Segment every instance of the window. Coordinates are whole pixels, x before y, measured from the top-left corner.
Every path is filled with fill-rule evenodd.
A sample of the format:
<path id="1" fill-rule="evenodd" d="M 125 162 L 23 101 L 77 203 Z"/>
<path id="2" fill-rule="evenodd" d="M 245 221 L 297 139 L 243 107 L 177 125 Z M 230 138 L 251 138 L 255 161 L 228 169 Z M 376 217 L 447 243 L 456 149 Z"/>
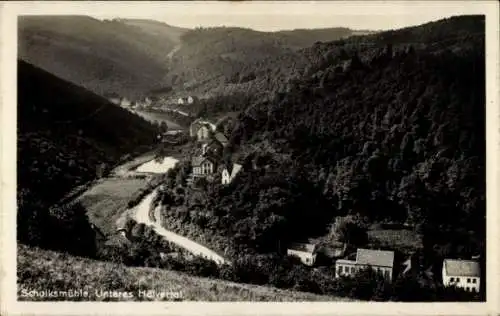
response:
<path id="1" fill-rule="evenodd" d="M 384 277 L 388 279 L 390 278 L 390 275 L 389 270 L 385 270 L 384 273 Z"/>
<path id="2" fill-rule="evenodd" d="M 452 276 L 450 279 L 450 282 L 454 282 L 454 278 Z"/>
<path id="3" fill-rule="evenodd" d="M 476 284 L 477 279 L 473 278 L 475 279 L 472 279 L 472 283 L 475 284 Z"/>
<path id="4" fill-rule="evenodd" d="M 456 282 L 460 282 L 460 278 L 457 277 L 456 280 Z"/>
<path id="5" fill-rule="evenodd" d="M 354 273 L 355 271 L 355 267 L 353 267 L 355 266 L 351 267 L 351 273 Z"/>
<path id="6" fill-rule="evenodd" d="M 338 274 L 340 275 L 342 272 L 342 266 L 339 266 L 338 269 Z"/>
<path id="7" fill-rule="evenodd" d="M 470 291 L 470 287 L 466 287 L 466 290 L 469 291 Z"/>
<path id="8" fill-rule="evenodd" d="M 344 267 L 344 272 L 347 273 L 349 273 L 349 267 L 347 266 Z"/>
<path id="9" fill-rule="evenodd" d="M 467 278 L 467 283 L 471 283 L 471 279 L 469 278 Z"/>
<path id="10" fill-rule="evenodd" d="M 305 262 L 306 260 L 306 263 L 309 263 L 310 259 L 308 258 L 306 258 Z"/>

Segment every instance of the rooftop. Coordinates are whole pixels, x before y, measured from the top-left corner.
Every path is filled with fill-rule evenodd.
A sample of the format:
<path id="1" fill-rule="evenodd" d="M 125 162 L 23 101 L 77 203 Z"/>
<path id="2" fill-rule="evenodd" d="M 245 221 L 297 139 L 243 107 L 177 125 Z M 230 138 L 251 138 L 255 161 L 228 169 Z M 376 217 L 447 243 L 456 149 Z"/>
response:
<path id="1" fill-rule="evenodd" d="M 209 157 L 199 156 L 195 156 L 197 157 L 193 157 L 191 162 L 192 164 L 192 166 L 199 166 L 206 160 L 211 161 L 209 162 L 213 163 Z"/>
<path id="2" fill-rule="evenodd" d="M 357 264 L 366 265 L 376 266 L 389 267 L 393 268 L 394 256 L 394 251 L 388 251 L 368 249 L 358 248 L 357 251 L 356 260 Z"/>
<path id="3" fill-rule="evenodd" d="M 304 243 L 294 243 L 289 246 L 288 249 L 297 251 L 301 251 L 305 252 L 312 253 L 316 251 L 316 245 L 312 244 Z"/>
<path id="4" fill-rule="evenodd" d="M 469 276 L 480 277 L 480 269 L 479 262 L 472 260 L 463 260 L 449 259 L 445 259 L 443 264 L 447 275 L 456 276 Z"/>
<path id="5" fill-rule="evenodd" d="M 227 137 L 223 134 L 219 132 L 214 135 L 215 139 L 222 143 L 227 143 L 228 141 Z"/>

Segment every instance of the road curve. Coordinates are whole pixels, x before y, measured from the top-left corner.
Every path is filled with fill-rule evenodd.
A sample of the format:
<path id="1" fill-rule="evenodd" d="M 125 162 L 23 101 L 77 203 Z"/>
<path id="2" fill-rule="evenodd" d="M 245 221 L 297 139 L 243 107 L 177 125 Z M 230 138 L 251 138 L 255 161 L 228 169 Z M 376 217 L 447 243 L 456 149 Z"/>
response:
<path id="1" fill-rule="evenodd" d="M 154 198 L 157 194 L 157 190 L 154 190 L 151 194 L 147 195 L 133 210 L 134 218 L 138 223 L 142 223 L 153 228 L 155 232 L 163 237 L 168 241 L 173 243 L 195 255 L 202 256 L 219 264 L 229 264 L 231 263 L 210 249 L 187 238 L 172 232 L 162 227 L 161 224 L 156 221 L 151 220 L 150 211 L 151 204 Z M 157 218 L 159 209 L 155 210 L 156 216 Z"/>

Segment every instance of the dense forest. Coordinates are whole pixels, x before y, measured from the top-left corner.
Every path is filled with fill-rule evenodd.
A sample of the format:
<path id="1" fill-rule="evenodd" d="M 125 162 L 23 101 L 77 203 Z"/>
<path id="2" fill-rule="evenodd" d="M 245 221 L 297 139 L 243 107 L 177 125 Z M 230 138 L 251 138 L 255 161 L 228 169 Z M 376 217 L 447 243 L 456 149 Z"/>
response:
<path id="1" fill-rule="evenodd" d="M 257 104 L 241 115 L 231 139 L 235 146 L 271 140 L 278 150 L 291 154 L 292 158 L 331 202 L 334 209 L 343 212 L 354 212 L 375 220 L 386 219 L 413 224 L 424 232 L 424 242 L 445 247 L 444 252 L 449 255 L 468 256 L 484 248 L 485 232 L 485 110 L 484 17 L 461 17 L 442 21 L 443 29 L 436 28 L 436 24 L 420 27 L 418 35 L 430 44 L 417 47 L 409 45 L 396 50 L 390 43 L 378 48 L 379 54 L 371 54 L 372 50 L 347 53 L 348 67 L 339 69 L 338 64 L 323 63 L 314 73 L 294 82 L 285 93 L 278 92 L 273 100 Z M 399 33 L 388 32 L 373 37 L 387 41 L 399 38 Z M 437 31 L 444 37 L 455 31 L 460 35 L 435 44 Z M 337 45 L 342 52 L 342 43 L 333 45 L 333 55 Z M 482 25 L 483 33 L 477 33 Z M 469 27 L 470 33 L 462 32 Z"/>
<path id="2" fill-rule="evenodd" d="M 61 210 L 49 211 L 50 207 L 76 187 L 101 176 L 119 161 L 122 156 L 150 148 L 154 143 L 157 129 L 141 118 L 112 104 L 100 97 L 20 60 L 18 64 L 18 128 L 17 135 L 18 151 L 17 155 L 18 199 L 18 237 L 21 241 L 41 245 L 56 226 L 46 224 L 60 217 L 56 214 Z M 81 214 L 77 207 L 71 208 L 76 214 Z M 69 210 L 65 216 L 69 219 Z M 56 238 L 62 238 L 55 233 Z"/>
<path id="3" fill-rule="evenodd" d="M 173 171 L 171 189 L 163 194 L 165 225 L 199 239 L 230 255 L 280 253 L 285 243 L 327 233 L 335 219 L 351 216 L 359 218 L 358 227 L 379 223 L 394 223 L 412 227 L 422 238 L 423 260 L 428 264 L 441 262 L 446 257 L 466 259 L 476 255 L 485 256 L 485 84 L 484 17 L 468 16 L 448 19 L 419 27 L 384 33 L 317 45 L 308 50 L 310 56 L 324 56 L 310 63 L 301 76 L 291 78 L 269 98 L 255 101 L 241 113 L 232 127 L 229 149 L 243 160 L 245 170 L 230 186 L 206 185 L 206 195 L 176 189 L 176 185 L 182 185 L 182 171 Z"/>

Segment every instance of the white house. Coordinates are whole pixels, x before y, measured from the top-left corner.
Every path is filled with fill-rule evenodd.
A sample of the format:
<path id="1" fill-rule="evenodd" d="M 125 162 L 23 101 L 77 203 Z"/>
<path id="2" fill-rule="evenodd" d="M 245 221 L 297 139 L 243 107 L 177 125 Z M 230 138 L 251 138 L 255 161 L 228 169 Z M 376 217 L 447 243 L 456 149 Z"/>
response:
<path id="1" fill-rule="evenodd" d="M 443 262 L 442 275 L 443 285 L 447 287 L 452 286 L 462 288 L 468 291 L 474 291 L 478 292 L 480 288 L 480 266 L 478 261 L 472 260 L 467 260 L 445 259 Z"/>
<path id="2" fill-rule="evenodd" d="M 119 105 L 120 103 L 121 102 L 119 97 L 112 97 L 108 99 L 110 100 L 109 101 L 112 103 L 116 105 Z"/>
<path id="3" fill-rule="evenodd" d="M 123 97 L 120 103 L 120 106 L 125 107 L 130 107 L 131 103 L 132 102 L 128 99 L 124 97 L 124 99 Z"/>
<path id="4" fill-rule="evenodd" d="M 316 245 L 312 244 L 301 243 L 291 244 L 290 246 L 287 250 L 287 255 L 291 256 L 295 256 L 299 258 L 303 264 L 310 266 L 314 265 L 314 264 L 316 260 L 317 253 L 317 249 Z"/>
<path id="5" fill-rule="evenodd" d="M 215 163 L 211 158 L 207 157 L 195 157 L 192 159 L 193 175 L 194 176 L 201 176 L 210 175 L 214 173 L 215 169 Z"/>
<path id="6" fill-rule="evenodd" d="M 216 130 L 216 125 L 208 121 L 198 118 L 191 123 L 190 128 L 190 136 L 193 137 L 197 136 L 198 130 L 203 126 L 204 126 L 208 129 L 214 131 Z"/>
<path id="7" fill-rule="evenodd" d="M 210 134 L 211 130 L 206 124 L 203 124 L 197 131 L 197 138 L 199 141 L 206 140 L 208 139 Z"/>
<path id="8" fill-rule="evenodd" d="M 233 166 L 227 166 L 223 169 L 222 174 L 222 184 L 229 184 L 235 177 L 240 171 L 242 169 L 242 165 L 236 164 L 231 165 Z"/>
<path id="9" fill-rule="evenodd" d="M 358 271 L 369 267 L 378 272 L 384 275 L 387 280 L 392 281 L 394 260 L 394 251 L 388 251 L 357 248 L 356 260 L 352 260 L 340 259 L 336 261 L 336 277 L 354 275 Z"/>

